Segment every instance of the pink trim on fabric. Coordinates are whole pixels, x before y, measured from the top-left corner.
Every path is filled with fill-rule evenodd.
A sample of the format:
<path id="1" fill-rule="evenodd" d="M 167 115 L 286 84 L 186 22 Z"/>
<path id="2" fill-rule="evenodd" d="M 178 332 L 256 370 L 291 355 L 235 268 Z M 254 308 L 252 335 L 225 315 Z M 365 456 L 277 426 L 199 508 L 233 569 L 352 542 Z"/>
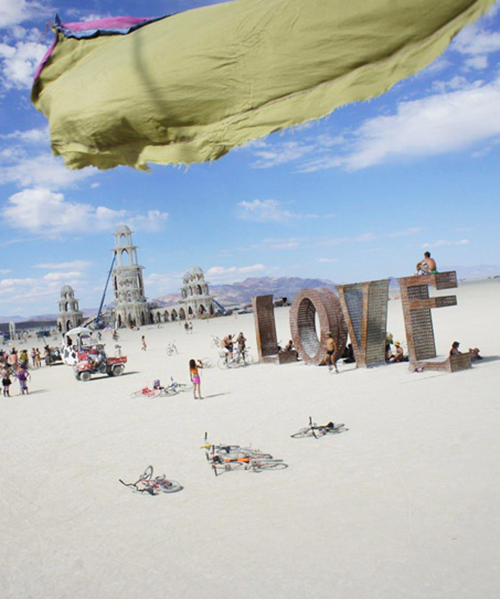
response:
<path id="1" fill-rule="evenodd" d="M 52 53 L 56 45 L 57 39 L 58 38 L 56 38 L 45 54 L 36 70 L 33 78 L 33 82 L 35 82 L 44 66 L 47 61 Z"/>
<path id="2" fill-rule="evenodd" d="M 140 18 L 123 16 L 125 17 L 113 17 L 91 21 L 67 23 L 61 23 L 62 27 L 75 31 L 81 31 L 97 29 L 112 29 L 132 26 L 138 24 L 151 20 L 153 17 Z"/>
<path id="3" fill-rule="evenodd" d="M 82 31 L 100 29 L 119 29 L 124 27 L 128 27 L 140 24 L 155 19 L 151 17 L 114 17 L 83 22 L 65 23 L 61 23 L 62 27 L 74 31 Z M 35 72 L 33 80 L 35 82 L 48 59 L 51 55 L 57 43 L 57 37 L 45 54 Z"/>

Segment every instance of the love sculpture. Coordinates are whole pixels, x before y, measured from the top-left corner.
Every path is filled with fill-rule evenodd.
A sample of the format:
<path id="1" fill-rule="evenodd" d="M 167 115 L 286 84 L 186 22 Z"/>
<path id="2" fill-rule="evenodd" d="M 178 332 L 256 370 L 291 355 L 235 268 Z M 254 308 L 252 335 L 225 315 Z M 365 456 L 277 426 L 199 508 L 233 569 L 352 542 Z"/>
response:
<path id="1" fill-rule="evenodd" d="M 295 297 L 290 310 L 290 326 L 292 339 L 301 359 L 308 364 L 319 364 L 325 357 L 325 341 L 328 334 L 333 336 L 337 349 L 334 357 L 338 359 L 345 349 L 348 333 L 352 345 L 357 366 L 367 367 L 385 363 L 389 279 L 359 283 L 338 285 L 339 296 L 329 288 L 307 289 L 301 290 Z M 470 354 L 437 358 L 431 309 L 457 305 L 456 296 L 429 297 L 429 285 L 435 286 L 438 290 L 457 287 L 456 271 L 399 278 L 410 367 L 411 371 L 423 369 L 453 372 L 471 367 Z M 253 299 L 258 350 L 260 361 L 279 361 L 272 295 L 257 297 Z"/>

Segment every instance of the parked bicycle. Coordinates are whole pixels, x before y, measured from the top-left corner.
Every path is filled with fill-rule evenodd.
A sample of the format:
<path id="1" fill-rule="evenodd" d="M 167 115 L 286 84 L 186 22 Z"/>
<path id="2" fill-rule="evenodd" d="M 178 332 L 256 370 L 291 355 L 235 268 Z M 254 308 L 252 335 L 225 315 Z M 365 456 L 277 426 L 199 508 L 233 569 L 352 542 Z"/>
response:
<path id="1" fill-rule="evenodd" d="M 213 362 L 212 358 L 208 357 L 205 357 L 200 360 L 202 365 L 203 365 L 203 368 L 209 368 L 213 367 L 214 362 Z"/>
<path id="2" fill-rule="evenodd" d="M 186 392 L 192 390 L 192 384 L 187 384 L 176 381 L 171 376 L 171 382 L 168 386 L 160 387 L 161 393 L 163 395 L 172 395 L 177 394 L 181 392 Z"/>
<path id="3" fill-rule="evenodd" d="M 235 348 L 232 353 L 225 352 L 223 351 L 219 353 L 219 359 L 217 363 L 220 369 L 225 369 L 242 367 L 247 366 L 253 364 L 254 360 L 252 355 L 248 352 L 248 348 L 241 350 Z"/>
<path id="4" fill-rule="evenodd" d="M 161 388 L 150 388 L 147 386 L 143 387 L 143 388 L 131 393 L 131 398 L 140 397 L 140 396 L 151 397 L 156 397 L 160 395 L 162 393 Z"/>
<path id="5" fill-rule="evenodd" d="M 215 475 L 232 470 L 239 469 L 250 470 L 254 472 L 258 472 L 271 469 L 275 470 L 280 469 L 284 469 L 289 466 L 280 459 L 275 459 L 271 454 L 267 454 L 255 449 L 242 447 L 237 445 L 213 445 L 207 443 L 202 446 L 206 451 L 206 458 L 210 462 Z"/>
<path id="6" fill-rule="evenodd" d="M 251 456 L 272 459 L 273 457 L 271 454 L 265 453 L 258 449 L 251 448 L 238 445 L 226 445 L 218 444 L 216 445 L 208 442 L 208 432 L 205 433 L 204 443 L 200 448 L 205 449 L 207 461 L 211 459 L 211 455 L 217 454 L 226 457 L 230 456 L 234 457 Z"/>
<path id="7" fill-rule="evenodd" d="M 221 339 L 217 336 L 212 335 L 212 346 L 215 347 L 221 347 Z"/>
<path id="8" fill-rule="evenodd" d="M 177 354 L 179 353 L 174 341 L 168 344 L 166 350 L 167 356 L 172 356 L 173 354 Z"/>
<path id="9" fill-rule="evenodd" d="M 153 466 L 149 465 L 140 476 L 138 480 L 133 483 L 125 483 L 122 479 L 118 479 L 124 486 L 132 488 L 134 491 L 143 493 L 145 492 L 155 496 L 161 492 L 166 493 L 172 493 L 177 492 L 183 489 L 182 485 L 178 481 L 169 480 L 163 475 L 157 476 L 153 478 Z"/>
<path id="10" fill-rule="evenodd" d="M 312 417 L 309 417 L 309 425 L 301 429 L 295 433 L 290 436 L 293 438 L 301 438 L 312 437 L 319 438 L 328 434 L 339 434 L 348 430 L 343 423 L 341 424 L 330 422 L 325 425 L 318 425 L 312 421 Z"/>

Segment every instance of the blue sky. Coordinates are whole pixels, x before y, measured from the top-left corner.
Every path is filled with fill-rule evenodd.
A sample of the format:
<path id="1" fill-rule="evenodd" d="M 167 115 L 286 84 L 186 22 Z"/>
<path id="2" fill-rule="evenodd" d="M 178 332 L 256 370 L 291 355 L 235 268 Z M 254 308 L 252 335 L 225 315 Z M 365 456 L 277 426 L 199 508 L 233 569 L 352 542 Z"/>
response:
<path id="1" fill-rule="evenodd" d="M 56 312 L 60 289 L 65 283 L 73 286 L 82 307 L 98 306 L 112 257 L 113 231 L 120 222 L 131 226 L 144 270 L 147 296 L 151 299 L 179 289 L 183 273 L 195 265 L 201 266 L 212 284 L 235 282 L 250 276 L 285 276 L 318 277 L 349 283 L 410 274 L 426 249 L 432 253 L 441 269 L 458 267 L 463 276 L 500 275 L 499 238 L 500 210 L 498 199 L 500 144 L 500 2 L 484 17 L 458 35 L 448 50 L 424 71 L 400 83 L 377 99 L 340 108 L 326 118 L 249 144 L 212 163 L 183 168 L 153 165 L 150 174 L 123 167 L 102 172 L 90 168 L 71 172 L 51 154 L 46 118 L 32 107 L 29 98 L 33 72 L 54 36 L 46 26 L 57 12 L 64 22 L 119 15 L 159 16 L 212 3 L 207 0 L 39 1 L 0 0 L 0 315 L 29 315 Z"/>

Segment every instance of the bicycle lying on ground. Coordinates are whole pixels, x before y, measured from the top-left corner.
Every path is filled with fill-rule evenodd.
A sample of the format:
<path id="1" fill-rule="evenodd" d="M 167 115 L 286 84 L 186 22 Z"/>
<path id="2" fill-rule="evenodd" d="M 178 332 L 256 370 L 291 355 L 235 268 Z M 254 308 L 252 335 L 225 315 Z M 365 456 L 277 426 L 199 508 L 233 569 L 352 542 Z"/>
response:
<path id="1" fill-rule="evenodd" d="M 133 398 L 142 396 L 151 397 L 156 397 L 160 395 L 161 394 L 161 390 L 162 389 L 153 387 L 152 389 L 147 386 L 132 393 L 131 393 L 130 397 Z"/>
<path id="2" fill-rule="evenodd" d="M 153 478 L 153 466 L 149 465 L 145 470 L 144 473 L 142 473 L 137 481 L 133 483 L 126 483 L 120 478 L 119 482 L 128 487 L 133 488 L 134 491 L 143 493 L 145 492 L 155 496 L 161 492 L 166 493 L 172 493 L 177 492 L 183 489 L 182 485 L 179 482 L 166 479 L 165 475 L 157 476 Z"/>
<path id="3" fill-rule="evenodd" d="M 171 383 L 167 386 L 161 386 L 159 380 L 154 380 L 152 389 L 147 386 L 132 393 L 131 398 L 143 396 L 150 397 L 157 397 L 161 395 L 166 396 L 170 396 L 175 395 L 181 392 L 186 392 L 192 390 L 192 385 L 177 382 L 171 376 Z"/>
<path id="4" fill-rule="evenodd" d="M 280 459 L 276 459 L 270 454 L 262 452 L 257 449 L 242 447 L 238 445 L 224 445 L 220 444 L 216 445 L 207 442 L 207 434 L 205 434 L 205 439 L 206 443 L 202 446 L 206 451 L 206 457 L 207 461 L 211 462 L 212 468 L 216 476 L 223 472 L 238 469 L 250 470 L 254 472 L 260 472 L 264 470 L 272 470 L 284 469 L 289 466 Z"/>
<path id="5" fill-rule="evenodd" d="M 171 395 L 176 394 L 180 392 L 186 392 L 192 390 L 192 384 L 180 383 L 176 381 L 171 377 L 171 384 L 165 387 L 160 387 L 161 393 L 163 395 Z"/>
<path id="6" fill-rule="evenodd" d="M 166 350 L 167 356 L 172 356 L 174 353 L 177 354 L 179 353 L 174 341 L 168 344 Z"/>
<path id="7" fill-rule="evenodd" d="M 325 425 L 318 425 L 312 421 L 312 417 L 309 417 L 309 425 L 301 429 L 295 433 L 290 436 L 293 438 L 299 438 L 312 437 L 319 438 L 325 435 L 330 434 L 339 434 L 348 430 L 343 423 L 341 424 L 330 422 Z"/>

